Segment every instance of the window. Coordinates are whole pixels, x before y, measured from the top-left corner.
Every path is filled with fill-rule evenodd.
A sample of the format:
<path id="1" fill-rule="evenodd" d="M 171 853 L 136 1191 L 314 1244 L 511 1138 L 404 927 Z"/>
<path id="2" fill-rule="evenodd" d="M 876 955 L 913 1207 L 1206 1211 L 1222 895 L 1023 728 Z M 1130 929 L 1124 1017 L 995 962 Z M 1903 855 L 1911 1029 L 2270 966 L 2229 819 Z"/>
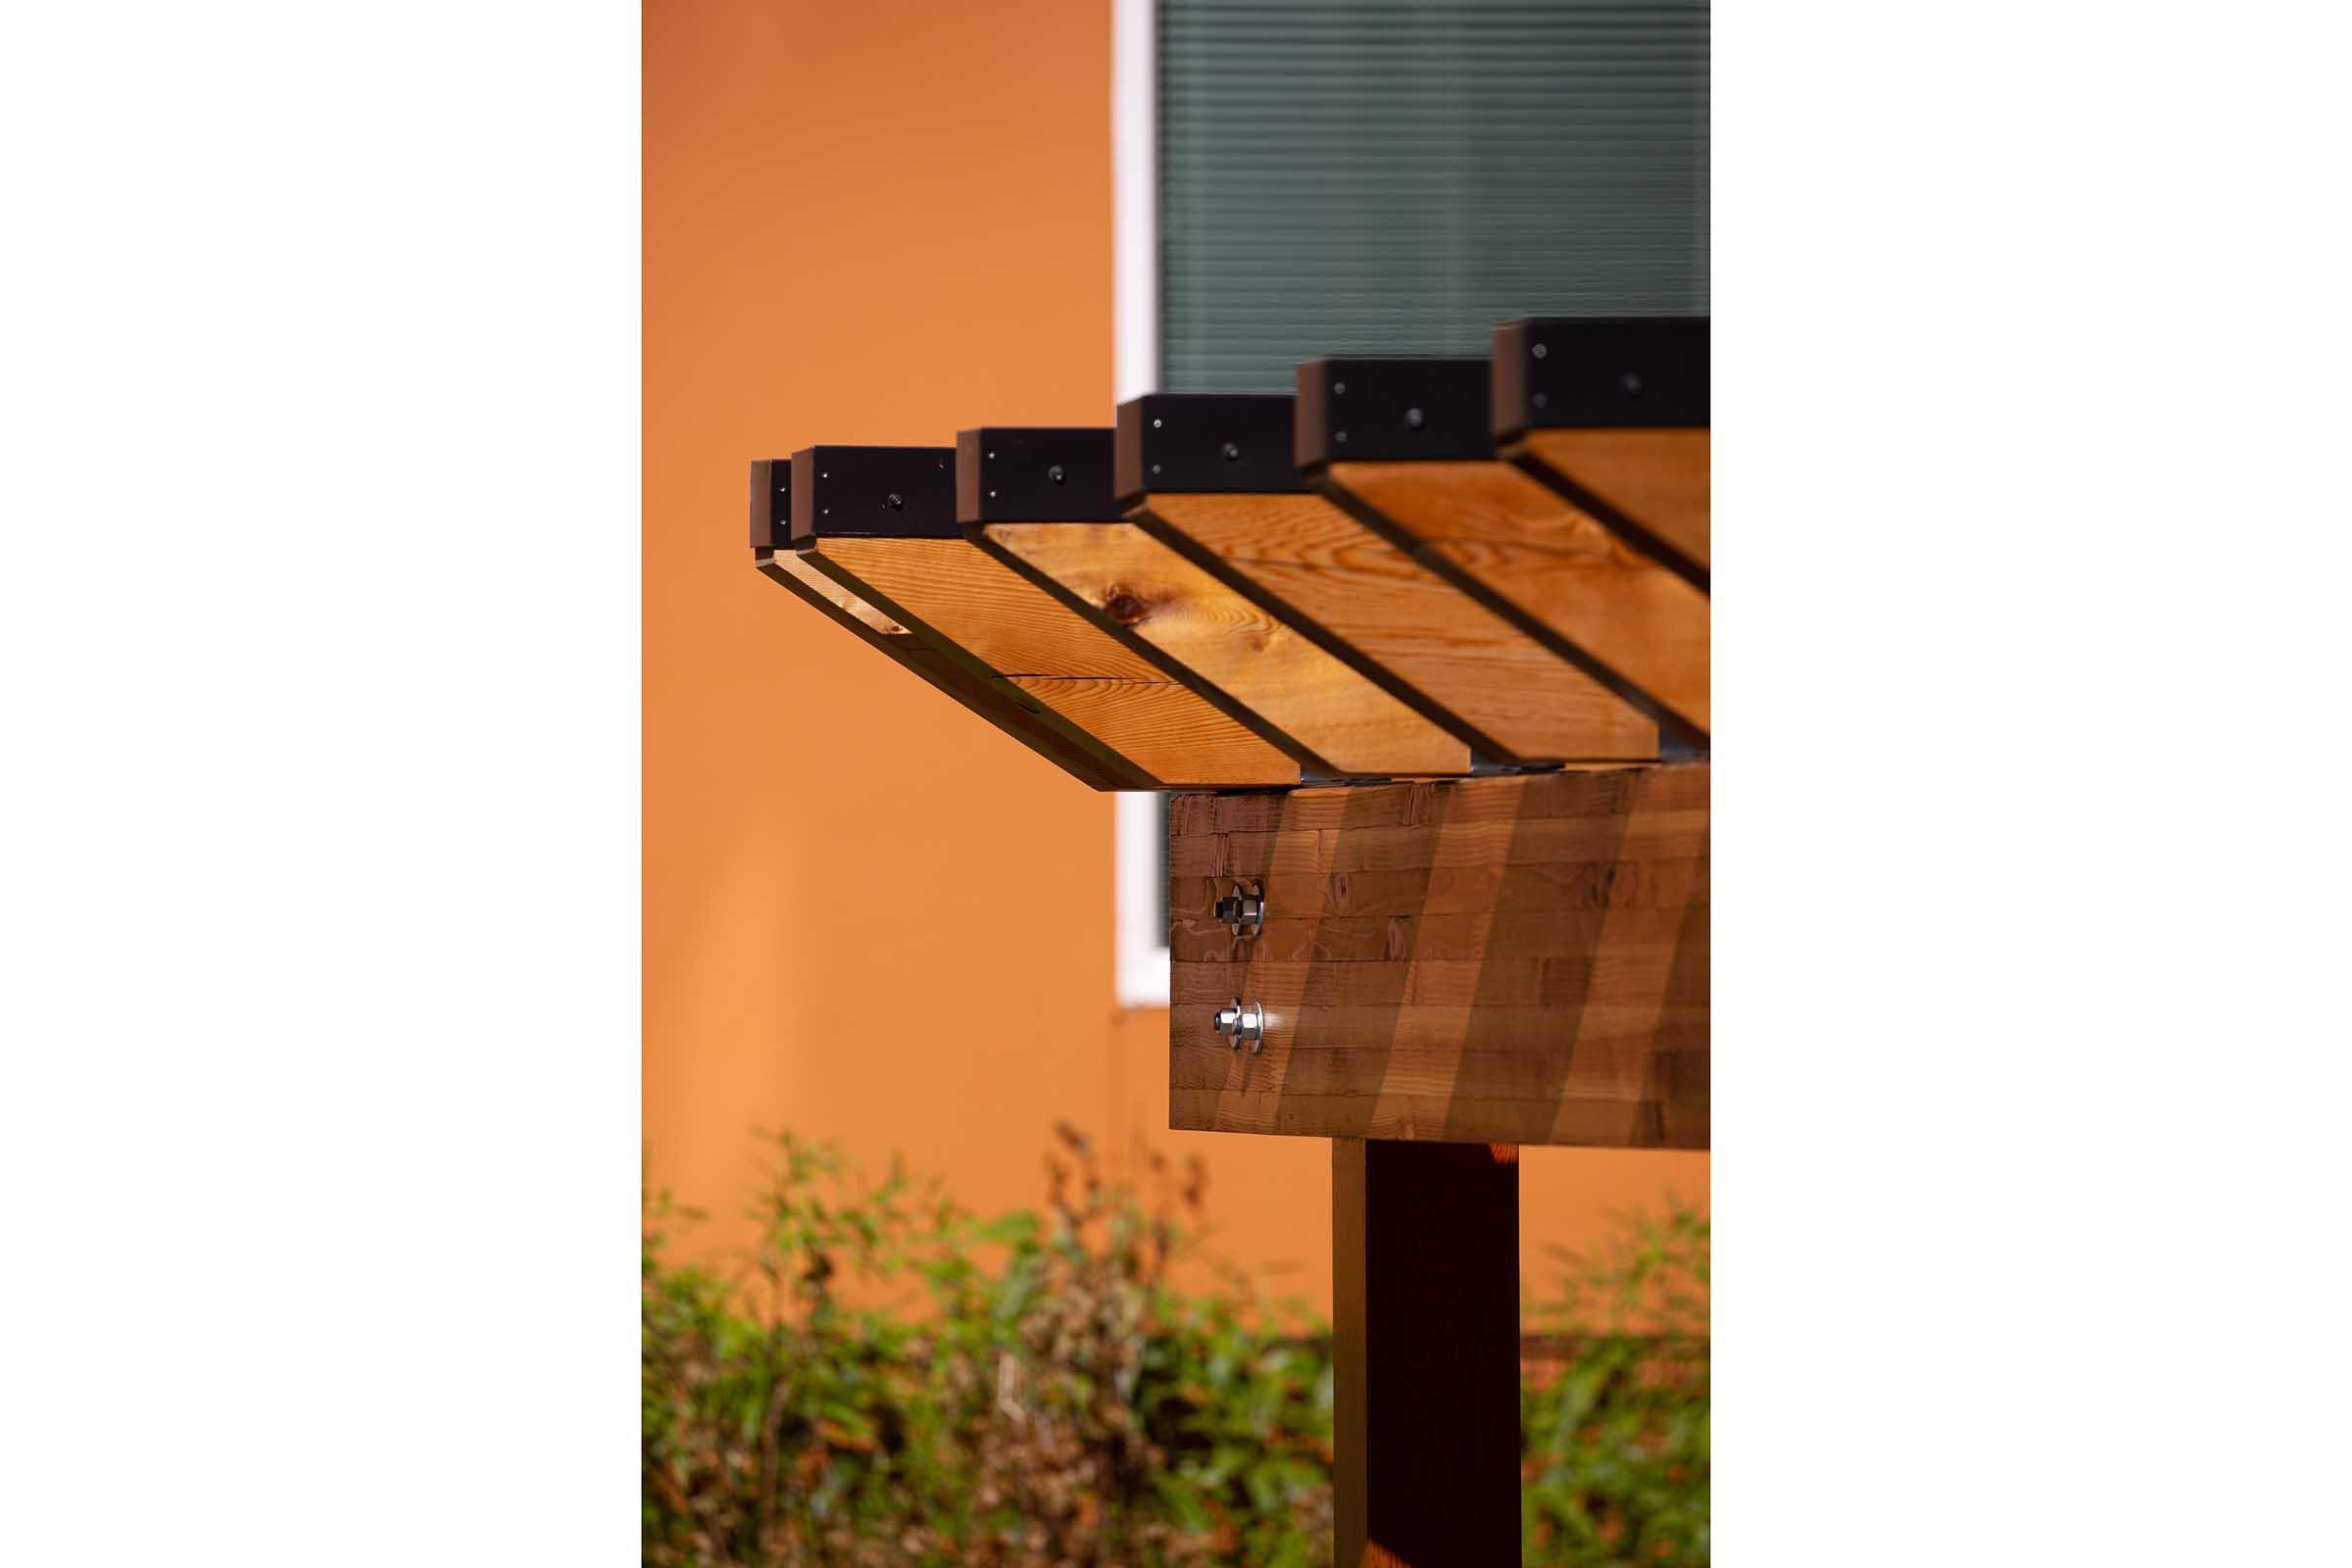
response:
<path id="1" fill-rule="evenodd" d="M 1115 0 L 1113 64 L 1116 391 L 1121 402 L 1149 391 L 1289 392 L 1297 363 L 1328 353 L 1485 355 L 1495 323 L 1524 315 L 1701 314 L 1708 312 L 1709 20 L 1707 0 Z M 1120 803 L 1120 995 L 1130 1005 L 1166 1001 L 1164 809 L 1148 817 L 1150 797 Z M 1128 929 L 1154 909 L 1160 917 L 1148 933 Z"/>

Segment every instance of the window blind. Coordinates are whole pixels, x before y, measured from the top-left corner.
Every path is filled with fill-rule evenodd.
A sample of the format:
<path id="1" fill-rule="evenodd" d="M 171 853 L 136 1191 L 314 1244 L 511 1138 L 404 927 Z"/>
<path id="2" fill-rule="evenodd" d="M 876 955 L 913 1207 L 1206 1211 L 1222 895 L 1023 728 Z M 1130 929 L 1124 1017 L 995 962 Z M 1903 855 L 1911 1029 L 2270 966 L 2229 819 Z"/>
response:
<path id="1" fill-rule="evenodd" d="M 1289 391 L 1296 363 L 1325 353 L 1485 354 L 1495 323 L 1521 315 L 1704 314 L 1708 311 L 1708 5 L 1685 0 L 1513 5 L 1493 0 L 1159 0 L 1157 23 L 1161 388 L 1171 391 Z"/>

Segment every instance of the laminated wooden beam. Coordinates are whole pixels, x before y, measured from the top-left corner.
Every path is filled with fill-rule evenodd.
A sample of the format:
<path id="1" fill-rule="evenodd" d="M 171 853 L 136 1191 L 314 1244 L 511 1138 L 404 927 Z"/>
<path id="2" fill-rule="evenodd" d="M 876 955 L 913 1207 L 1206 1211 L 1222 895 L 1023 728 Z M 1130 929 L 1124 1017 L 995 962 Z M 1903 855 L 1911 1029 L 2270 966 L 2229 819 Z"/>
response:
<path id="1" fill-rule="evenodd" d="M 1112 429 L 992 427 L 961 432 L 957 452 L 957 514 L 969 538 L 1101 630 L 1220 709 L 1287 738 L 1298 756 L 1322 777 L 1386 777 L 1465 773 L 1470 762 L 1467 745 L 1230 586 L 1119 515 L 1112 495 Z"/>
<path id="2" fill-rule="evenodd" d="M 1698 761 L 1250 796 L 1184 795 L 1171 804 L 1171 1126 L 1181 1129 L 1452 1142 L 1707 1148 L 1709 765 Z M 1245 894 L 1262 902 L 1253 910 L 1218 906 Z"/>
<path id="3" fill-rule="evenodd" d="M 1464 742 L 1485 761 L 1513 764 L 1569 760 L 1632 760 L 1657 756 L 1656 721 L 1636 705 L 1412 553 L 1411 543 L 1378 532 L 1306 484 L 1294 462 L 1293 398 L 1152 395 L 1123 406 L 1118 414 L 1117 485 L 1133 521 Z"/>
<path id="4" fill-rule="evenodd" d="M 1705 590 L 1710 573 L 1710 323 L 1706 318 L 1603 319 L 1524 318 L 1496 328 L 1494 337 L 1494 408 L 1495 431 L 1504 455 Z"/>
<path id="5" fill-rule="evenodd" d="M 1704 748 L 1709 727 L 1709 608 L 1706 590 L 1651 551 L 1647 539 L 1614 529 L 1497 452 L 1491 414 L 1491 367 L 1488 361 L 1332 359 L 1298 368 L 1298 459 L 1325 494 L 1371 529 L 1694 747 Z"/>
<path id="6" fill-rule="evenodd" d="M 880 613 L 926 635 L 1005 703 L 1032 705 L 1157 788 L 1235 788 L 1297 785 L 1303 777 L 1299 760 L 1275 737 L 1215 707 L 963 537 L 955 518 L 954 448 L 828 447 L 806 448 L 793 456 L 790 484 L 793 544 L 802 562 Z"/>
<path id="7" fill-rule="evenodd" d="M 1155 781 L 1060 719 L 1043 706 L 972 671 L 968 661 L 935 644 L 926 634 L 900 624 L 811 566 L 789 547 L 789 459 L 756 460 L 751 466 L 752 542 L 757 568 L 859 640 L 1095 790 L 1150 790 Z"/>

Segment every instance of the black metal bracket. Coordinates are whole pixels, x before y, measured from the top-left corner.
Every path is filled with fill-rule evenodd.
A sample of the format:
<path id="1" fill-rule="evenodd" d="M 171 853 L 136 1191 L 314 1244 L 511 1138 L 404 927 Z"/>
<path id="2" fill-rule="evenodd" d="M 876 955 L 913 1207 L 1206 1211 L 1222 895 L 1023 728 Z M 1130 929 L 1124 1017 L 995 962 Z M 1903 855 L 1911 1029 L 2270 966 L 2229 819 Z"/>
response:
<path id="1" fill-rule="evenodd" d="M 750 540 L 753 550 L 790 549 L 790 458 L 755 460 L 750 465 Z"/>
<path id="2" fill-rule="evenodd" d="M 956 520 L 967 527 L 999 521 L 1117 521 L 1121 514 L 1113 490 L 1113 430 L 1107 427 L 984 427 L 959 432 L 956 452 Z"/>
<path id="3" fill-rule="evenodd" d="M 801 449 L 792 456 L 790 480 L 791 535 L 795 542 L 832 537 L 960 538 L 956 514 L 956 448 L 938 447 L 819 446 Z"/>
<path id="4" fill-rule="evenodd" d="M 1494 436 L 1505 443 L 1534 427 L 1705 427 L 1709 420 L 1710 318 L 1522 318 L 1494 328 L 1492 396 Z"/>
<path id="5" fill-rule="evenodd" d="M 1487 359 L 1393 358 L 1326 358 L 1298 365 L 1294 456 L 1298 466 L 1309 469 L 1342 461 L 1493 460 L 1497 456 L 1491 415 L 1492 370 Z"/>
<path id="6" fill-rule="evenodd" d="M 1155 492 L 1293 493 L 1306 488 L 1294 460 L 1294 398 L 1288 395 L 1217 395 L 1153 393 L 1121 405 L 1117 410 L 1114 471 L 1115 496 L 1123 508 L 1134 506 L 1145 494 Z"/>

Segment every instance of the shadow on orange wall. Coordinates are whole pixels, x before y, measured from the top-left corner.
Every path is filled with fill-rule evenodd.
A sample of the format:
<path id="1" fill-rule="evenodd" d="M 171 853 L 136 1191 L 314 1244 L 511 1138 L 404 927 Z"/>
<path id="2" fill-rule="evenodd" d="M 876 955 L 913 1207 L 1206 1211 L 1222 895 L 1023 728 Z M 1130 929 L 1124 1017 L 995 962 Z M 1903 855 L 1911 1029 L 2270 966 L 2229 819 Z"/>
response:
<path id="1" fill-rule="evenodd" d="M 746 464 L 815 442 L 951 444 L 958 427 L 985 422 L 1108 424 L 1112 400 L 1108 6 L 1094 0 L 991 8 L 935 3 L 807 6 L 687 0 L 644 10 L 644 1127 L 650 1179 L 715 1216 L 712 1245 L 735 1244 L 760 1159 L 752 1130 L 785 1125 L 878 1164 L 896 1148 L 979 1210 L 1038 1203 L 1053 1123 L 1063 1118 L 1100 1137 L 1115 1163 L 1134 1158 L 1141 1139 L 1209 1163 L 1208 1200 L 1224 1255 L 1328 1306 L 1330 1152 L 1325 1141 L 1167 1133 L 1164 1012 L 1122 1012 L 1112 1004 L 1113 807 L 759 577 L 745 546 Z M 1541 1243 L 1585 1244 L 1608 1211 L 1654 1206 L 1665 1187 L 1703 1202 L 1707 1156 L 1541 1151 L 1523 1161 L 1523 1259 L 1542 1270 Z"/>

